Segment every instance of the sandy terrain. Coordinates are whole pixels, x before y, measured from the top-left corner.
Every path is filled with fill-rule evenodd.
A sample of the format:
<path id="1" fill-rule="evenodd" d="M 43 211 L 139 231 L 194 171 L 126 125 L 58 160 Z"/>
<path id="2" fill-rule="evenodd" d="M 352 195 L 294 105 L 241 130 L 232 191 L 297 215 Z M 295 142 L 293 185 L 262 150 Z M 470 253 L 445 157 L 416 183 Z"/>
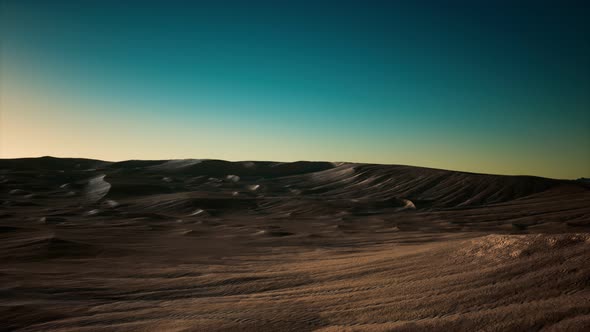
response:
<path id="1" fill-rule="evenodd" d="M 198 160 L 107 162 L 83 159 L 0 159 L 0 330 L 19 331 L 505 331 L 590 331 L 590 186 L 580 181 L 565 181 L 525 176 L 494 176 L 405 166 L 310 162 L 287 163 Z"/>

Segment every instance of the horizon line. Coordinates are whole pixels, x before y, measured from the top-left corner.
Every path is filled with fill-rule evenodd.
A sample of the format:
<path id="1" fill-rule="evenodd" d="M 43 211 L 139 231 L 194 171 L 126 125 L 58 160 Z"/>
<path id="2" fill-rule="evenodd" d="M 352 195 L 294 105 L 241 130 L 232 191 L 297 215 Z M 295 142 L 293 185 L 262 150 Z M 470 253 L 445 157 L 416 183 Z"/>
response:
<path id="1" fill-rule="evenodd" d="M 246 162 L 258 162 L 291 163 L 301 162 L 320 163 L 331 163 L 336 164 L 340 163 L 349 164 L 370 165 L 393 166 L 399 166 L 419 168 L 452 172 L 464 173 L 480 175 L 502 176 L 523 177 L 533 177 L 556 180 L 569 181 L 575 181 L 590 178 L 585 176 L 574 178 L 557 178 L 539 175 L 511 173 L 490 173 L 465 170 L 452 169 L 406 164 L 384 163 L 349 161 L 310 160 L 292 160 L 288 161 L 280 160 L 236 160 L 212 158 L 178 158 L 156 159 L 131 159 L 111 160 L 82 157 L 69 157 L 46 155 L 41 156 L 19 157 L 0 157 L 0 160 L 36 159 L 48 158 L 59 159 L 78 159 L 91 160 L 111 163 L 115 163 L 129 161 L 160 161 L 183 160 L 197 160 L 220 161 L 235 163 Z"/>

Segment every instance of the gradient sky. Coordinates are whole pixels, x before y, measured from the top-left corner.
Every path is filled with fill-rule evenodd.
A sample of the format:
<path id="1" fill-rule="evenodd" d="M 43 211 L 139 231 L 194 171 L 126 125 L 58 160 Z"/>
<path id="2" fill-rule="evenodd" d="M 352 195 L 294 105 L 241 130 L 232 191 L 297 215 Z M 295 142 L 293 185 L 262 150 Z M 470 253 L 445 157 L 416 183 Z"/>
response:
<path id="1" fill-rule="evenodd" d="M 0 158 L 39 156 L 85 157 L 109 160 L 187 158 L 211 158 L 233 160 L 323 160 L 404 164 L 489 173 L 537 175 L 562 178 L 590 177 L 590 3 L 586 1 L 209 1 L 56 1 L 0 0 Z"/>

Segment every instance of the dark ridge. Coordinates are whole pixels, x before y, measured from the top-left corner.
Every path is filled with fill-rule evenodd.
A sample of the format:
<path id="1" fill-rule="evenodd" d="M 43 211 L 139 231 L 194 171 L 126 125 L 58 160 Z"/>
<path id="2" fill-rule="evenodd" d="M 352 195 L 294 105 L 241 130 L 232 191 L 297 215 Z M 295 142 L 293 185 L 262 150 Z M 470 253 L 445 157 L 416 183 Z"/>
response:
<path id="1" fill-rule="evenodd" d="M 311 176 L 291 179 L 291 184 L 300 188 L 307 194 L 343 198 L 371 199 L 375 201 L 391 198 L 406 198 L 414 202 L 427 202 L 427 206 L 440 208 L 453 207 L 465 207 L 504 202 L 544 191 L 559 185 L 569 182 L 531 176 L 516 176 L 494 175 L 458 172 L 407 166 L 363 164 L 345 164 L 333 169 L 315 173 Z"/>
<path id="2" fill-rule="evenodd" d="M 303 161 L 287 163 L 267 162 L 262 161 L 252 162 L 232 162 L 220 160 L 201 160 L 194 164 L 182 167 L 168 169 L 162 168 L 157 170 L 157 172 L 163 171 L 167 173 L 171 173 L 198 176 L 198 175 L 217 176 L 235 175 L 242 176 L 267 177 L 278 177 L 301 174 L 310 173 L 333 168 L 333 164 L 328 162 L 309 162 Z"/>
<path id="3" fill-rule="evenodd" d="M 128 161 L 115 162 L 108 165 L 107 168 L 112 169 L 121 170 L 128 169 L 143 168 L 160 164 L 166 161 L 158 160 L 126 160 Z"/>
<path id="4" fill-rule="evenodd" d="M 109 164 L 109 162 L 91 159 L 77 158 L 60 158 L 45 156 L 46 157 L 32 158 L 4 159 L 0 159 L 0 169 L 21 170 L 69 170 L 78 169 L 82 170 L 87 169 L 102 167 Z"/>
<path id="5" fill-rule="evenodd" d="M 84 169 L 100 168 L 99 172 L 106 175 L 105 179 L 111 186 L 105 199 L 127 199 L 135 197 L 192 192 L 212 193 L 220 194 L 226 198 L 201 202 L 208 207 L 218 210 L 226 207 L 233 210 L 237 208 L 250 209 L 254 206 L 239 200 L 248 197 L 258 197 L 262 206 L 257 211 L 275 211 L 268 203 L 272 202 L 278 209 L 290 206 L 296 214 L 337 213 L 340 205 L 349 205 L 357 213 L 384 211 L 402 207 L 408 199 L 417 210 L 430 209 L 466 208 L 507 202 L 543 192 L 559 186 L 570 185 L 588 189 L 585 181 L 568 181 L 529 176 L 492 175 L 399 165 L 339 163 L 298 161 L 288 163 L 264 161 L 249 161 L 233 162 L 218 160 L 187 159 L 181 160 L 133 160 L 112 163 L 88 159 L 43 157 L 0 160 L 1 167 L 19 171 L 20 175 L 45 170 L 67 170 L 62 176 L 44 175 L 43 187 L 24 187 L 39 199 L 47 191 L 53 189 L 52 194 L 68 191 L 59 187 L 61 183 L 91 177 Z M 15 173 L 14 177 L 5 176 L 5 181 L 14 181 L 19 179 Z M 324 201 L 336 202 L 342 200 L 342 204 L 326 204 L 320 208 Z M 363 202 L 351 204 L 346 201 L 353 199 Z M 304 197 L 305 199 L 292 201 L 294 197 Z M 27 200 L 27 204 L 36 204 L 35 200 Z M 11 190 L 20 189 L 13 183 Z"/>

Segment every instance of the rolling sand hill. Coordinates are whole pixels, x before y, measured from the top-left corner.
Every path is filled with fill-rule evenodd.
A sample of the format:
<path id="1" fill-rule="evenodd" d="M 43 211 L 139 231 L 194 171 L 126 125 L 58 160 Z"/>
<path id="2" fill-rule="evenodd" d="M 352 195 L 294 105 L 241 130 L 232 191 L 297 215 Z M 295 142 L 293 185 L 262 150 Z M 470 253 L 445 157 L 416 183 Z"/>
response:
<path id="1" fill-rule="evenodd" d="M 487 175 L 405 166 L 315 162 L 230 162 L 215 160 L 126 161 L 113 163 L 95 160 L 47 158 L 0 159 L 0 330 L 35 331 L 447 331 L 590 331 L 590 185 L 583 181 L 568 181 L 526 176 Z"/>

